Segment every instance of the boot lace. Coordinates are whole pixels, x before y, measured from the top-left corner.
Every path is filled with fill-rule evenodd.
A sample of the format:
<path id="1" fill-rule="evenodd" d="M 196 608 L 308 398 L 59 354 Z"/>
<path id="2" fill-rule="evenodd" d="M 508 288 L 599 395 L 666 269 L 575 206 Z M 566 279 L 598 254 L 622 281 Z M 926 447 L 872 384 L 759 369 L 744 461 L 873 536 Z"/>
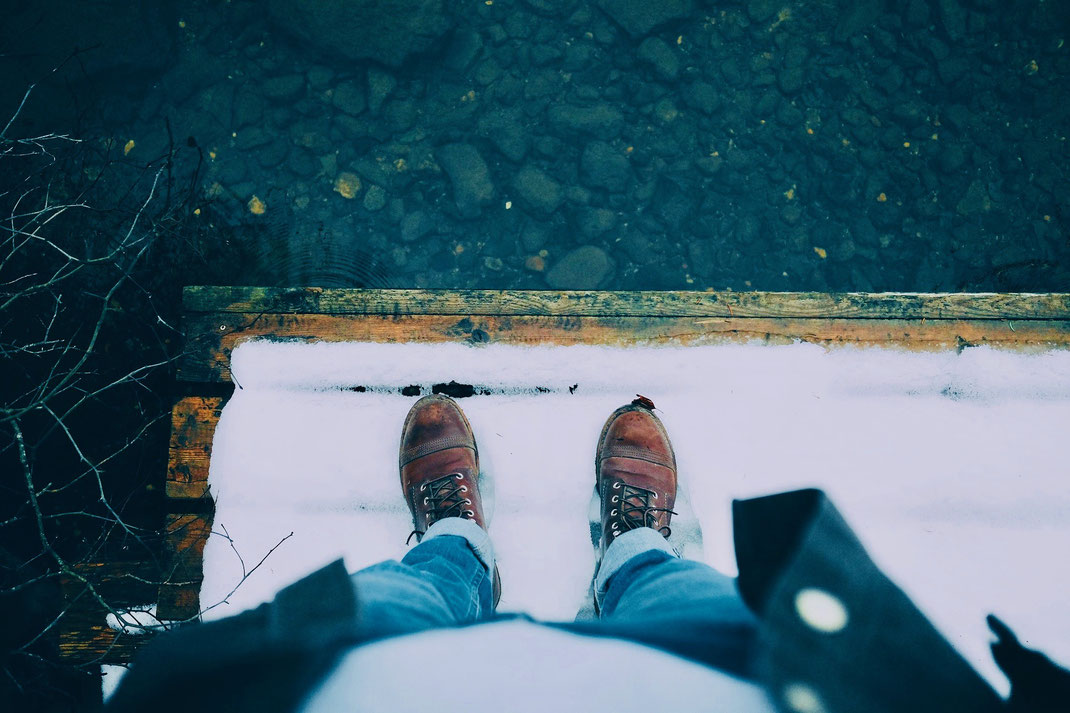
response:
<path id="1" fill-rule="evenodd" d="M 427 528 L 439 520 L 448 517 L 460 517 L 466 519 L 473 519 L 475 515 L 475 510 L 464 508 L 472 505 L 472 500 L 464 495 L 468 490 L 468 486 L 460 482 L 464 476 L 460 473 L 451 473 L 420 485 L 419 492 L 426 493 L 423 497 L 423 505 L 426 506 Z M 407 545 L 415 535 L 419 543 L 426 530 L 413 529 L 406 541 Z"/>
<path id="2" fill-rule="evenodd" d="M 623 491 L 618 495 L 612 495 L 611 505 L 616 504 L 616 507 L 611 508 L 610 515 L 613 519 L 611 526 L 615 537 L 626 531 L 643 527 L 651 527 L 667 538 L 672 534 L 668 525 L 659 527 L 658 520 L 659 513 L 678 514 L 668 508 L 653 507 L 650 502 L 659 498 L 656 492 L 630 485 L 621 481 L 613 483 L 613 489 Z M 618 522 L 623 529 L 618 530 Z"/>

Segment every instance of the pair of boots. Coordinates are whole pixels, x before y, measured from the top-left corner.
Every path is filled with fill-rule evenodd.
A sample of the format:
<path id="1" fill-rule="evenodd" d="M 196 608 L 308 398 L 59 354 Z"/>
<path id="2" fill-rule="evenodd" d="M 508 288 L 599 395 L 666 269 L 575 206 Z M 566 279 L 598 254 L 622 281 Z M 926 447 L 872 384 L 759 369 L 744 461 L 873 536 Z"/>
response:
<path id="1" fill-rule="evenodd" d="M 650 527 L 669 537 L 669 525 L 677 489 L 675 456 L 664 426 L 652 412 L 653 403 L 642 397 L 615 410 L 606 421 L 596 447 L 595 468 L 596 486 L 601 499 L 601 550 L 602 554 L 617 536 L 635 528 Z M 419 539 L 430 526 L 442 518 L 459 517 L 471 520 L 486 528 L 477 481 L 479 472 L 478 451 L 469 422 L 458 405 L 445 395 L 431 395 L 420 399 L 409 412 L 403 426 L 399 458 L 402 488 L 414 519 L 414 535 Z M 500 599 L 500 575 L 494 568 L 494 606 Z"/>

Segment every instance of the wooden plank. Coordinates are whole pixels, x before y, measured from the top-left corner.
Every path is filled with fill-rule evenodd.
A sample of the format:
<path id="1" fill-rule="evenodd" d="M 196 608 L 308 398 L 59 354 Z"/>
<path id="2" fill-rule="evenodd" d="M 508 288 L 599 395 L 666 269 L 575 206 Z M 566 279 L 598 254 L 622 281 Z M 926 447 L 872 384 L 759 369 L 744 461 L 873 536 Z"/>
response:
<path id="1" fill-rule="evenodd" d="M 179 621 L 195 618 L 200 612 L 199 590 L 203 577 L 203 553 L 211 528 L 211 515 L 172 514 L 167 516 L 166 545 L 171 562 L 168 572 L 162 576 L 157 565 L 147 562 L 96 563 L 80 564 L 76 568 L 79 573 L 94 582 L 94 586 L 112 606 L 125 607 L 145 606 L 155 601 L 157 618 L 164 621 Z M 151 638 L 151 634 L 124 634 L 107 626 L 105 609 L 88 592 L 80 581 L 65 578 L 60 582 L 68 608 L 59 625 L 58 641 L 61 657 L 73 664 L 123 663 L 130 660 L 139 646 Z"/>
<path id="2" fill-rule="evenodd" d="M 79 665 L 100 664 L 117 664 L 131 661 L 138 648 L 152 638 L 152 634 L 140 634 L 136 635 L 124 634 L 107 626 L 102 617 L 98 620 L 88 620 L 76 623 L 70 628 L 61 630 L 58 641 L 60 657 L 68 663 Z"/>
<path id="3" fill-rule="evenodd" d="M 229 365 L 232 350 L 242 342 L 257 339 L 311 342 L 367 341 L 389 343 L 440 342 L 567 345 L 588 344 L 619 346 L 658 345 L 697 345 L 755 341 L 767 344 L 785 344 L 801 341 L 825 345 L 891 346 L 915 350 L 941 350 L 981 344 L 1013 349 L 1040 349 L 1070 345 L 1070 321 L 839 319 L 520 316 L 461 317 L 445 315 L 389 315 L 254 314 L 234 312 L 188 316 L 185 325 L 188 341 L 185 356 L 179 361 L 178 378 L 185 381 L 216 382 L 231 380 Z"/>
<path id="4" fill-rule="evenodd" d="M 853 293 L 644 291 L 624 292 L 596 291 L 531 291 L 461 290 L 281 288 L 190 286 L 184 291 L 184 309 L 190 313 L 234 312 L 239 313 L 368 314 L 425 314 L 487 316 L 517 316 L 521 315 L 804 318 L 908 319 L 976 319 L 1049 320 L 1070 319 L 1070 293 Z"/>
<path id="5" fill-rule="evenodd" d="M 66 609 L 58 626 L 58 642 L 60 655 L 66 662 L 77 665 L 128 662 L 136 649 L 148 636 L 123 634 L 107 626 L 106 621 L 107 610 L 89 593 L 85 585 L 76 579 L 64 577 L 60 581 Z M 155 600 L 160 576 L 159 567 L 151 562 L 93 562 L 75 564 L 74 571 L 90 580 L 98 593 L 114 608 L 147 607 Z"/>
<path id="6" fill-rule="evenodd" d="M 92 583 L 97 592 L 112 605 L 118 607 L 140 605 L 154 600 L 157 588 L 162 578 L 161 569 L 158 563 L 147 561 L 118 561 L 116 562 L 84 562 L 73 565 L 73 569 Z M 64 576 L 60 578 L 63 595 L 69 601 L 77 598 L 82 601 L 81 597 L 85 592 L 85 585 L 75 579 Z M 88 602 L 90 598 L 85 598 L 83 602 Z"/>
<path id="7" fill-rule="evenodd" d="M 211 531 L 212 515 L 184 514 L 168 514 L 165 518 L 165 544 L 170 564 L 165 581 L 174 584 L 182 584 L 199 581 L 203 575 L 202 564 L 203 551 Z"/>
<path id="8" fill-rule="evenodd" d="M 169 499 L 200 498 L 209 496 L 208 475 L 214 432 L 226 398 L 193 396 L 178 400 L 173 409 L 169 461 L 165 482 L 165 493 Z"/>
<path id="9" fill-rule="evenodd" d="M 171 564 L 168 575 L 158 592 L 157 617 L 162 620 L 183 620 L 195 617 L 199 614 L 199 591 L 203 576 L 203 552 L 211 531 L 212 515 L 184 514 L 168 514 L 166 518 L 166 530 L 165 543 Z"/>
<path id="10" fill-rule="evenodd" d="M 158 593 L 157 611 L 161 620 L 172 621 L 183 621 L 197 617 L 200 612 L 200 593 L 201 581 L 190 584 L 169 584 L 161 586 Z"/>

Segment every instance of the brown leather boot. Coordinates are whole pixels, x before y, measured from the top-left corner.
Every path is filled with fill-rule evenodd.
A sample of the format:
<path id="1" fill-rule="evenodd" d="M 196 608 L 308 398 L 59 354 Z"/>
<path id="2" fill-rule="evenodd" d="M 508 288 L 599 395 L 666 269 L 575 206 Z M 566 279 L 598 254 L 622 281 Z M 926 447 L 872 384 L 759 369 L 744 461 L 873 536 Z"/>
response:
<path id="1" fill-rule="evenodd" d="M 477 481 L 479 473 L 478 453 L 474 436 L 469 423 L 459 406 L 446 395 L 429 395 L 418 400 L 410 410 L 403 424 L 399 460 L 402 487 L 414 521 L 414 530 L 410 535 L 419 541 L 428 528 L 437 521 L 449 517 L 459 517 L 472 520 L 485 529 L 486 525 Z M 500 600 L 500 576 L 495 565 L 494 578 L 494 606 Z"/>
<path id="2" fill-rule="evenodd" d="M 639 397 L 630 404 L 618 408 L 607 420 L 601 434 L 596 451 L 596 483 L 601 500 L 601 516 L 602 528 L 601 549 L 602 555 L 615 538 L 624 532 L 641 527 L 651 527 L 667 538 L 671 532 L 669 526 L 677 490 L 676 460 L 669 437 L 661 421 L 652 413 L 653 403 L 644 397 Z"/>

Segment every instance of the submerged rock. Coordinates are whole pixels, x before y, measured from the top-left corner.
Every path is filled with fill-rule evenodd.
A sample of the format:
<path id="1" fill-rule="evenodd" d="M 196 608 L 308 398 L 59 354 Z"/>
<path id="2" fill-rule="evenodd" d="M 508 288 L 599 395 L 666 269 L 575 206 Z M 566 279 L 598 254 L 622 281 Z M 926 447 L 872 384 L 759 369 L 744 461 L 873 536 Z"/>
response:
<path id="1" fill-rule="evenodd" d="M 264 96 L 269 99 L 281 102 L 291 101 L 303 94 L 305 86 L 305 77 L 301 74 L 294 73 L 270 78 L 263 82 L 261 88 Z"/>
<path id="2" fill-rule="evenodd" d="M 946 173 L 952 175 L 956 175 L 966 162 L 966 154 L 962 146 L 957 143 L 946 141 L 942 143 L 938 161 L 941 169 Z"/>
<path id="3" fill-rule="evenodd" d="M 401 239 L 405 242 L 412 242 L 421 238 L 430 233 L 434 228 L 434 222 L 432 218 L 422 211 L 415 211 L 404 216 L 401 223 Z"/>
<path id="4" fill-rule="evenodd" d="M 364 208 L 373 212 L 381 210 L 387 204 L 387 195 L 385 189 L 377 185 L 371 185 L 366 192 L 363 201 Z"/>
<path id="5" fill-rule="evenodd" d="M 577 225 L 581 233 L 588 238 L 594 238 L 607 232 L 615 227 L 617 223 L 617 215 L 614 211 L 604 208 L 586 208 L 579 215 Z"/>
<path id="6" fill-rule="evenodd" d="M 332 103 L 344 112 L 353 115 L 357 115 L 363 112 L 366 107 L 366 101 L 363 87 L 358 82 L 351 80 L 341 82 L 334 88 L 332 98 Z"/>
<path id="7" fill-rule="evenodd" d="M 992 206 L 992 202 L 984 183 L 978 179 L 974 179 L 970 184 L 965 194 L 957 205 L 957 212 L 963 216 L 972 216 L 981 213 L 988 212 Z"/>
<path id="8" fill-rule="evenodd" d="M 749 17 L 756 22 L 764 22 L 772 18 L 782 8 L 783 4 L 780 0 L 747 0 L 746 6 Z"/>
<path id="9" fill-rule="evenodd" d="M 835 30 L 836 39 L 842 41 L 868 28 L 876 22 L 882 10 L 882 0 L 857 0 L 848 4 L 838 20 Z"/>
<path id="10" fill-rule="evenodd" d="M 966 32 L 967 12 L 957 0 L 937 0 L 936 4 L 940 18 L 950 39 L 954 42 L 960 40 Z"/>
<path id="11" fill-rule="evenodd" d="M 524 0 L 524 4 L 539 14 L 548 17 L 562 14 L 576 4 L 576 0 Z"/>
<path id="12" fill-rule="evenodd" d="M 653 30 L 674 20 L 686 18 L 691 14 L 693 7 L 692 0 L 596 0 L 596 4 L 633 37 L 645 36 Z"/>
<path id="13" fill-rule="evenodd" d="M 776 77 L 779 88 L 786 95 L 792 95 L 798 93 L 803 87 L 805 80 L 805 69 L 801 66 L 786 66 L 777 73 Z"/>
<path id="14" fill-rule="evenodd" d="M 555 105 L 550 109 L 549 118 L 551 125 L 556 129 L 567 134 L 578 132 L 593 134 L 603 137 L 613 137 L 619 133 L 623 122 L 623 116 L 619 109 L 609 103 L 599 103 L 591 106 L 567 105 Z"/>
<path id="15" fill-rule="evenodd" d="M 476 148 L 469 144 L 455 143 L 443 146 L 436 153 L 436 158 L 450 179 L 457 207 L 463 217 L 474 218 L 481 215 L 482 206 L 489 204 L 494 196 L 494 186 L 488 166 Z"/>
<path id="16" fill-rule="evenodd" d="M 395 89 L 397 85 L 397 80 L 392 74 L 374 67 L 368 69 L 367 76 L 369 94 L 368 101 L 370 110 L 374 114 L 378 114 L 384 102 Z"/>
<path id="17" fill-rule="evenodd" d="M 564 200 L 564 193 L 560 184 L 546 173 L 534 166 L 528 165 L 519 171 L 514 180 L 514 185 L 521 199 L 537 213 L 549 214 L 556 210 Z"/>
<path id="18" fill-rule="evenodd" d="M 905 17 L 907 24 L 918 27 L 924 27 L 928 25 L 930 16 L 930 10 L 926 0 L 910 0 L 906 10 Z"/>
<path id="19" fill-rule="evenodd" d="M 683 94 L 684 102 L 690 107 L 708 115 L 713 113 L 721 104 L 720 98 L 715 88 L 708 83 L 700 81 L 696 81 Z"/>
<path id="20" fill-rule="evenodd" d="M 478 127 L 479 134 L 489 139 L 500 152 L 510 160 L 519 162 L 524 158 L 528 150 L 529 135 L 521 123 L 521 113 L 516 109 L 492 111 L 479 120 Z"/>
<path id="21" fill-rule="evenodd" d="M 536 252 L 542 248 L 549 242 L 551 235 L 550 230 L 546 227 L 537 223 L 529 223 L 524 229 L 521 234 L 521 243 L 525 249 L 531 252 Z"/>
<path id="22" fill-rule="evenodd" d="M 237 92 L 233 106 L 232 128 L 237 129 L 261 123 L 265 108 L 265 101 L 250 87 L 241 89 Z"/>
<path id="23" fill-rule="evenodd" d="M 282 29 L 317 48 L 355 60 L 370 59 L 392 66 L 399 66 L 411 55 L 434 49 L 452 28 L 452 21 L 446 12 L 444 0 L 269 0 L 270 18 Z"/>
<path id="24" fill-rule="evenodd" d="M 583 178 L 586 184 L 595 188 L 603 188 L 611 192 L 617 192 L 622 190 L 627 186 L 631 173 L 628 160 L 622 153 L 603 141 L 595 141 L 587 145 L 583 152 L 581 159 L 581 167 Z"/>
<path id="25" fill-rule="evenodd" d="M 649 64 L 662 79 L 675 79 L 680 70 L 680 61 L 677 55 L 667 43 L 656 37 L 649 37 L 640 44 L 637 53 L 638 58 Z"/>
<path id="26" fill-rule="evenodd" d="M 447 67 L 454 71 L 463 71 L 470 65 L 479 54 L 483 47 L 482 37 L 477 31 L 469 29 L 467 30 L 459 30 L 454 36 L 446 53 L 445 62 Z"/>
<path id="27" fill-rule="evenodd" d="M 604 250 L 596 246 L 586 245 L 572 250 L 554 264 L 546 275 L 547 284 L 554 289 L 574 289 L 583 290 L 596 289 L 609 279 L 614 269 L 613 261 Z"/>

